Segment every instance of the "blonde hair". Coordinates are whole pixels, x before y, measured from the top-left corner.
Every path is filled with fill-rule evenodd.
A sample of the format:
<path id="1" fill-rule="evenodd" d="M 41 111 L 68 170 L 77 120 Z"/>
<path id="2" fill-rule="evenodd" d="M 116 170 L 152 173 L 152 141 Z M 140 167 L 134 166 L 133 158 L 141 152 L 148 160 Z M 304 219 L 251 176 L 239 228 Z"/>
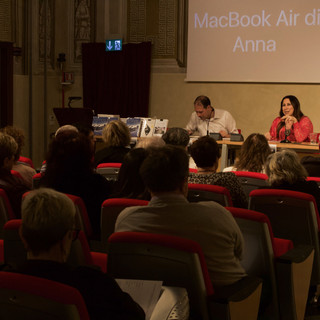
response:
<path id="1" fill-rule="evenodd" d="M 22 203 L 22 227 L 21 232 L 33 254 L 38 255 L 39 253 L 48 251 L 51 247 L 63 239 L 64 235 L 75 227 L 75 218 L 76 210 L 72 201 L 64 194 L 48 188 L 40 188 L 30 192 L 25 198 Z"/>
<path id="2" fill-rule="evenodd" d="M 102 132 L 102 138 L 105 143 L 107 147 L 114 146 L 118 147 L 121 146 L 125 147 L 129 145 L 131 140 L 130 131 L 128 127 L 125 123 L 120 120 L 115 120 L 110 122 L 109 122 L 104 128 Z"/>
<path id="3" fill-rule="evenodd" d="M 5 158 L 11 159 L 12 157 L 16 155 L 18 149 L 18 145 L 13 137 L 5 133 L 0 132 L 0 167 L 3 167 Z"/>
<path id="4" fill-rule="evenodd" d="M 161 137 L 157 136 L 154 136 L 150 137 L 144 137 L 140 138 L 136 145 L 136 148 L 145 148 L 145 149 L 150 147 L 157 148 L 165 146 L 166 143 L 165 142 Z"/>
<path id="5" fill-rule="evenodd" d="M 286 183 L 292 184 L 298 181 L 307 179 L 308 174 L 306 170 L 302 165 L 296 152 L 288 149 L 284 149 L 280 151 L 269 155 L 266 162 L 266 173 L 268 176 L 268 181 L 271 186 L 277 186 Z"/>

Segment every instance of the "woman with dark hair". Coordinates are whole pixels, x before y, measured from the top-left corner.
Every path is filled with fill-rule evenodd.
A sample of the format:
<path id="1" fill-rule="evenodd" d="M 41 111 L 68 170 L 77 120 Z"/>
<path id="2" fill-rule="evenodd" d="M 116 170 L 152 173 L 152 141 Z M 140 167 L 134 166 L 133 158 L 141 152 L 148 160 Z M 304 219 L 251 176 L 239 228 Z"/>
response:
<path id="1" fill-rule="evenodd" d="M 232 200 L 234 206 L 237 207 L 247 208 L 247 199 L 240 181 L 233 172 L 216 172 L 220 156 L 219 147 L 216 141 L 209 136 L 203 136 L 198 139 L 190 146 L 189 151 L 198 169 L 197 173 L 190 172 L 189 177 L 189 183 L 218 185 L 226 188 L 229 190 Z"/>
<path id="2" fill-rule="evenodd" d="M 281 101 L 280 113 L 278 117 L 274 120 L 268 133 L 266 133 L 266 138 L 269 140 L 281 141 L 286 139 L 286 136 L 289 141 L 294 141 L 298 142 L 309 141 L 309 134 L 313 132 L 313 125 L 310 119 L 301 112 L 299 100 L 295 96 L 289 95 L 284 97 Z"/>
<path id="3" fill-rule="evenodd" d="M 78 196 L 82 198 L 86 206 L 91 224 L 95 235 L 98 237 L 100 230 L 100 215 L 102 202 L 109 197 L 111 190 L 111 185 L 104 177 L 94 172 L 92 161 L 93 149 L 89 138 L 80 133 L 72 131 L 65 131 L 56 136 L 51 142 L 46 159 L 47 168 L 44 174 L 40 181 L 40 186 L 49 187 L 61 192 Z"/>
<path id="4" fill-rule="evenodd" d="M 151 149 L 147 148 L 134 148 L 127 153 L 124 158 L 119 172 L 118 179 L 115 186 L 115 193 L 110 197 L 115 198 L 128 198 L 135 199 L 150 200 L 150 194 L 147 190 L 139 172 L 142 163 L 149 153 Z"/>
<path id="5" fill-rule="evenodd" d="M 271 152 L 268 142 L 265 136 L 257 133 L 252 133 L 254 134 L 249 135 L 242 145 L 240 151 L 239 156 L 234 165 L 235 166 L 225 168 L 222 172 L 235 171 L 248 171 L 252 172 L 265 173 L 265 162 L 267 158 Z"/>

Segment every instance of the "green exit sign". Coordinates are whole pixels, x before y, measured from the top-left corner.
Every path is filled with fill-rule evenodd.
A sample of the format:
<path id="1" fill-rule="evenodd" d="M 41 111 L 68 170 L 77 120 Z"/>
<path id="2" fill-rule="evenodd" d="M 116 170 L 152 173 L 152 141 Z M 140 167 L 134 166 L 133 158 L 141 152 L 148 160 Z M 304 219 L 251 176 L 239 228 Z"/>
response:
<path id="1" fill-rule="evenodd" d="M 122 51 L 122 40 L 120 39 L 113 39 L 109 40 L 106 40 L 106 49 L 104 50 L 109 51 Z"/>

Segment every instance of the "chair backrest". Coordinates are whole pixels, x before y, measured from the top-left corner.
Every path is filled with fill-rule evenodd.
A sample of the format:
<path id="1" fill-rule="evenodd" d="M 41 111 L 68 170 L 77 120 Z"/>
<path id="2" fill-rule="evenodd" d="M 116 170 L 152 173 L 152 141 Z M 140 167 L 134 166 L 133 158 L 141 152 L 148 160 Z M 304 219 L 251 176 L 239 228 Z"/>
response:
<path id="1" fill-rule="evenodd" d="M 101 242 L 105 244 L 109 237 L 114 231 L 116 221 L 118 216 L 122 210 L 128 207 L 135 206 L 143 206 L 148 205 L 149 201 L 136 199 L 118 198 L 106 199 L 102 204 L 101 211 Z"/>
<path id="2" fill-rule="evenodd" d="M 189 168 L 189 172 L 192 173 L 197 173 L 198 171 L 198 169 L 194 168 Z"/>
<path id="3" fill-rule="evenodd" d="M 319 189 L 320 187 L 320 177 L 307 177 L 306 180 L 309 181 L 315 181 L 318 185 Z"/>
<path id="4" fill-rule="evenodd" d="M 100 174 L 106 178 L 108 180 L 116 181 L 118 177 L 118 176 L 122 163 L 101 163 L 97 166 L 96 171 L 96 172 Z"/>
<path id="5" fill-rule="evenodd" d="M 191 311 L 197 315 L 202 319 L 208 319 L 208 314 L 207 297 L 213 293 L 213 290 L 202 251 L 199 244 L 191 240 L 173 236 L 155 234 L 132 232 L 119 232 L 111 235 L 108 240 L 109 242 L 108 264 L 107 268 L 110 275 L 116 278 L 154 280 L 161 280 L 167 286 L 183 287 L 187 289 L 189 298 Z"/>
<path id="6" fill-rule="evenodd" d="M 5 224 L 8 220 L 16 218 L 12 208 L 6 193 L 4 189 L 0 189 L 0 238 L 3 239 L 3 228 Z"/>
<path id="7" fill-rule="evenodd" d="M 81 230 L 83 230 L 87 237 L 90 239 L 93 233 L 91 224 L 87 211 L 85 204 L 81 197 L 69 194 L 66 194 L 73 202 L 76 208 L 76 213 L 79 219 Z"/>
<path id="8" fill-rule="evenodd" d="M 30 158 L 22 156 L 20 156 L 17 162 L 22 164 L 30 166 L 31 168 L 35 168 L 34 167 L 32 160 Z"/>
<path id="9" fill-rule="evenodd" d="M 281 239 L 280 245 L 274 240 L 270 222 L 267 216 L 259 212 L 241 208 L 229 207 L 225 208 L 230 211 L 239 225 L 245 241 L 243 256 L 241 262 L 242 265 L 248 274 L 257 276 L 263 279 L 262 295 L 264 298 L 263 304 L 260 309 L 264 315 L 268 314 L 270 318 L 273 315 L 275 319 L 279 318 L 279 313 L 278 294 L 275 265 L 275 257 L 284 253 L 293 247 L 292 241 Z M 279 246 L 281 250 L 276 247 Z"/>
<path id="10" fill-rule="evenodd" d="M 89 320 L 89 316 L 86 305 L 81 294 L 77 289 L 67 285 L 46 279 L 17 273 L 5 272 L 0 272 L 0 318 L 4 320 L 13 320 L 18 319 L 37 320 L 44 319 Z"/>
<path id="11" fill-rule="evenodd" d="M 267 215 L 271 223 L 273 232 L 276 237 L 293 240 L 294 245 L 310 245 L 314 247 L 315 253 L 311 283 L 314 285 L 320 284 L 320 259 L 319 242 L 320 220 L 315 200 L 313 196 L 309 194 L 289 190 L 269 189 L 259 189 L 251 191 L 249 199 L 249 209 L 261 212 Z"/>
<path id="12" fill-rule="evenodd" d="M 11 174 L 16 177 L 23 181 L 23 178 L 19 172 L 14 170 L 11 170 Z"/>
<path id="13" fill-rule="evenodd" d="M 21 219 L 14 219 L 7 222 L 4 227 L 4 262 L 15 267 L 19 266 L 25 262 L 27 258 L 27 252 L 21 240 L 19 233 L 19 229 L 21 225 L 22 221 Z M 75 266 L 80 265 L 93 265 L 92 257 L 90 252 L 90 248 L 85 235 L 80 229 L 78 239 L 72 242 L 70 254 L 67 262 Z"/>
<path id="14" fill-rule="evenodd" d="M 37 174 L 33 175 L 32 180 L 32 189 L 36 189 L 39 188 L 40 184 L 40 180 L 42 176 L 42 173 L 35 173 Z"/>
<path id="15" fill-rule="evenodd" d="M 261 187 L 267 186 L 267 181 L 268 177 L 266 174 L 254 172 L 238 171 L 234 171 L 235 175 L 237 176 L 241 183 L 243 187 L 243 189 L 248 199 L 251 191 L 257 189 Z"/>
<path id="16" fill-rule="evenodd" d="M 230 193 L 228 189 L 224 187 L 220 186 L 204 184 L 193 184 L 189 183 L 188 186 L 188 195 L 187 197 L 189 202 L 209 201 L 213 201 L 217 202 L 223 206 L 233 206 L 232 201 Z"/>

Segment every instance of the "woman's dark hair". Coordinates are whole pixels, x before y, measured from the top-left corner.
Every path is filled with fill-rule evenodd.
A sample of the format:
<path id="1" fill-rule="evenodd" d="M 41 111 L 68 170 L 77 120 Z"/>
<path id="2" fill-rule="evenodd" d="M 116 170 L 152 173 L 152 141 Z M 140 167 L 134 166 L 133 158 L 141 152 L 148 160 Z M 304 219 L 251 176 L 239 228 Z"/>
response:
<path id="1" fill-rule="evenodd" d="M 286 99 L 289 99 L 294 109 L 293 114 L 293 116 L 298 120 L 296 121 L 300 121 L 300 120 L 304 115 L 301 110 L 300 107 L 300 103 L 298 99 L 295 96 L 291 95 L 286 95 L 288 96 L 283 97 L 281 101 L 279 114 L 280 118 L 284 116 L 284 114 L 282 108 L 283 101 Z M 285 122 L 284 121 L 280 121 L 277 127 L 277 138 L 279 138 L 279 133 L 282 127 L 285 126 Z"/>
<path id="2" fill-rule="evenodd" d="M 263 171 L 265 162 L 267 158 L 271 152 L 268 142 L 265 136 L 257 133 L 252 133 L 254 134 L 249 135 L 242 145 L 240 151 L 239 157 L 235 164 L 237 171 L 242 171 L 261 172 Z"/>
<path id="3" fill-rule="evenodd" d="M 211 167 L 215 164 L 220 157 L 220 154 L 219 147 L 216 141 L 212 138 L 208 136 L 203 136 L 193 142 L 189 149 L 190 154 L 196 164 L 198 168 L 202 168 Z"/>
<path id="4" fill-rule="evenodd" d="M 128 198 L 148 200 L 150 199 L 150 195 L 140 175 L 139 170 L 143 162 L 147 156 L 149 152 L 149 148 L 134 148 L 127 153 L 124 158 L 119 172 L 118 179 L 115 186 L 115 192 L 111 197 L 124 198 Z"/>
<path id="5" fill-rule="evenodd" d="M 47 186 L 54 188 L 56 184 L 64 183 L 63 181 L 67 176 L 69 180 L 74 176 L 85 175 L 93 172 L 93 166 L 92 162 L 93 152 L 89 139 L 85 136 L 77 132 L 67 131 L 60 134 L 50 143 L 48 152 L 46 158 L 47 167 L 41 184 Z"/>

